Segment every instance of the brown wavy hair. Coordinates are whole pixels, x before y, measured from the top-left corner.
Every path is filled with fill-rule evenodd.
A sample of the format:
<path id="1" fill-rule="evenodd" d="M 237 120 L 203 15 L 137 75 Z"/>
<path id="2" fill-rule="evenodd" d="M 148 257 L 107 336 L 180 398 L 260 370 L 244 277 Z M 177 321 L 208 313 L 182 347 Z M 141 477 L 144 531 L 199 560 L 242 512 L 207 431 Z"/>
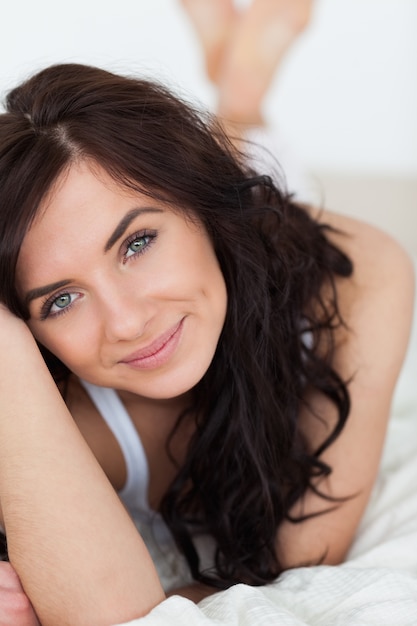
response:
<path id="1" fill-rule="evenodd" d="M 277 529 L 288 516 L 292 506 L 312 485 L 312 479 L 331 472 L 320 456 L 342 430 L 350 409 L 348 387 L 333 368 L 334 329 L 342 323 L 338 308 L 335 279 L 352 274 L 352 263 L 326 236 L 330 228 L 316 221 L 269 177 L 250 170 L 212 117 L 202 114 L 161 85 L 147 80 L 120 76 L 93 67 L 69 64 L 48 67 L 8 93 L 5 113 L 0 116 L 0 299 L 16 314 L 27 319 L 28 314 L 19 300 L 15 283 L 15 269 L 20 247 L 39 205 L 58 176 L 76 159 L 91 159 L 101 165 L 117 182 L 172 204 L 203 222 L 215 249 L 228 289 L 228 309 L 218 348 L 209 369 L 195 389 L 192 411 L 197 417 L 197 427 L 184 462 L 159 508 L 177 543 L 187 559 L 194 579 L 223 587 L 238 582 L 261 585 L 275 579 L 282 571 L 275 547 Z M 307 385 L 330 399 L 337 409 L 338 421 L 331 435 L 311 454 L 298 430 L 297 419 Z M 216 544 L 214 570 L 202 571 L 193 537 L 199 532 L 211 534 Z M 49 352 L 42 353 L 57 382 L 69 373 Z"/>

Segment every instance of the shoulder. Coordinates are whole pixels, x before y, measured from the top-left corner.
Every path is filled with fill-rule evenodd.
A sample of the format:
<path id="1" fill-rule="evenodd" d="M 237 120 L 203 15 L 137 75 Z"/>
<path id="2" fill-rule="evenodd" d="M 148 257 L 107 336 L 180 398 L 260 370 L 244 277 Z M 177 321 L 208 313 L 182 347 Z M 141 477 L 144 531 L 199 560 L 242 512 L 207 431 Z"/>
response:
<path id="1" fill-rule="evenodd" d="M 413 290 L 414 277 L 413 264 L 411 259 L 399 242 L 386 232 L 366 222 L 355 219 L 342 214 L 337 214 L 329 211 L 309 209 L 310 214 L 317 222 L 329 225 L 333 230 L 328 237 L 351 258 L 355 267 L 355 284 L 359 287 L 370 280 L 385 286 L 389 284 L 391 278 L 396 276 L 407 282 L 409 287 Z"/>
<path id="2" fill-rule="evenodd" d="M 335 342 L 334 367 L 345 381 L 349 381 L 349 389 L 352 406 L 347 430 L 351 429 L 359 438 L 362 429 L 375 428 L 382 434 L 388 417 L 394 388 L 404 359 L 410 335 L 413 312 L 414 294 L 414 270 L 412 261 L 401 245 L 388 234 L 369 224 L 340 215 L 322 211 L 318 219 L 335 229 L 329 232 L 329 238 L 350 257 L 353 264 L 352 277 L 337 279 L 338 306 L 345 325 L 335 330 Z"/>
<path id="3" fill-rule="evenodd" d="M 402 246 L 387 233 L 367 223 L 341 215 L 323 211 L 316 215 L 316 219 L 331 226 L 334 230 L 329 232 L 328 238 L 348 255 L 353 264 L 353 273 L 350 279 L 340 279 L 337 286 L 340 310 L 348 330 L 340 333 L 344 339 L 339 345 L 353 346 L 354 352 L 350 354 L 349 364 L 366 371 L 369 385 L 374 377 L 380 385 L 383 369 L 394 385 L 407 346 L 411 325 L 414 296 L 414 267 L 411 259 Z M 339 362 L 339 366 L 350 377 L 353 372 L 346 372 L 346 365 Z"/>
<path id="4" fill-rule="evenodd" d="M 359 220 L 349 216 L 317 208 L 307 207 L 307 211 L 312 218 L 319 223 L 329 225 L 333 230 L 329 237 L 337 245 L 350 255 L 356 263 L 367 263 L 363 268 L 366 275 L 368 270 L 375 269 L 379 271 L 380 264 L 385 261 L 394 262 L 394 268 L 398 265 L 399 271 L 407 271 L 409 276 L 413 276 L 413 264 L 408 254 L 398 241 L 387 232 L 365 221 Z"/>

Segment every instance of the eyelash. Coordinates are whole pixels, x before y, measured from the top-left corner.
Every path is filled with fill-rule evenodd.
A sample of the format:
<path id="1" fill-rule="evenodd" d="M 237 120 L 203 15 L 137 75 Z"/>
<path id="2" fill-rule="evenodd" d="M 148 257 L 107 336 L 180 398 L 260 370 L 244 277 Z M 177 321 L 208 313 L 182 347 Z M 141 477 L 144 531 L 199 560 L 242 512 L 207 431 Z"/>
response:
<path id="1" fill-rule="evenodd" d="M 51 313 L 52 306 L 53 306 L 55 301 L 59 298 L 66 295 L 70 296 L 74 295 L 73 292 L 65 291 L 61 292 L 53 295 L 45 299 L 42 303 L 40 311 L 40 318 L 42 322 L 49 317 L 54 318 L 58 317 L 64 314 L 69 311 L 72 307 L 73 301 L 66 307 L 57 312 Z"/>
<path id="2" fill-rule="evenodd" d="M 145 253 L 156 239 L 157 235 L 157 232 L 153 230 L 143 230 L 138 232 L 137 232 L 131 236 L 123 243 L 124 255 L 125 258 L 124 263 L 131 259 L 133 260 L 142 254 Z M 134 252 L 130 257 L 125 257 L 131 244 L 140 239 L 148 239 L 143 248 Z"/>
<path id="3" fill-rule="evenodd" d="M 139 256 L 145 253 L 156 239 L 157 235 L 156 231 L 143 230 L 135 233 L 126 240 L 122 245 L 124 259 L 123 263 L 136 259 Z M 41 304 L 40 317 L 42 321 L 49 317 L 56 318 L 68 312 L 72 307 L 73 301 L 61 310 L 53 313 L 50 312 L 56 300 L 63 296 L 67 295 L 71 296 L 75 294 L 65 290 L 47 297 Z M 144 246 L 140 250 L 132 251 L 132 255 L 126 256 L 132 243 L 141 239 L 147 239 Z"/>

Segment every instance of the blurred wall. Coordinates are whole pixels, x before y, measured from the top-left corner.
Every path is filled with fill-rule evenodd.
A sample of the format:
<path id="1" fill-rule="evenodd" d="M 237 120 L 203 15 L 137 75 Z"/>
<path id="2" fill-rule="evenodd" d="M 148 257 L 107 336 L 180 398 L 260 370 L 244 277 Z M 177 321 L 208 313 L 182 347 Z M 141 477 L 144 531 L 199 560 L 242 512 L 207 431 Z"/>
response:
<path id="1" fill-rule="evenodd" d="M 275 80 L 266 104 L 267 116 L 278 128 L 316 182 L 321 200 L 334 209 L 352 213 L 380 224 L 402 239 L 411 250 L 417 247 L 417 0 L 317 0 L 312 23 L 292 49 Z M 96 64 L 116 71 L 144 73 L 165 81 L 205 105 L 214 107 L 215 95 L 203 72 L 201 55 L 192 29 L 177 0 L 120 0 L 116 3 L 108 0 L 73 0 L 69 3 L 39 0 L 35 3 L 24 0 L 3 7 L 0 42 L 0 90 L 1 94 L 36 69 L 51 63 L 73 61 Z M 249 0 L 237 0 L 243 7 Z"/>

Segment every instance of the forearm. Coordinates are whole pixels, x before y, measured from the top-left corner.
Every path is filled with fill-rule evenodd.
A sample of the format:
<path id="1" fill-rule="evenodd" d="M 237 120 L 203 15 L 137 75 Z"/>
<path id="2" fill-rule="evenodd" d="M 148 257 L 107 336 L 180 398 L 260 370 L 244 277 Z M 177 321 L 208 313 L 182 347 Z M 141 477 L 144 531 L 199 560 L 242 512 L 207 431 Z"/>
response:
<path id="1" fill-rule="evenodd" d="M 98 625 L 113 624 L 145 614 L 164 597 L 153 563 L 137 531 L 75 425 L 48 372 L 29 332 L 19 326 L 20 321 L 8 320 L 9 326 L 6 332 L 3 324 L 0 336 L 0 349 L 3 356 L 0 365 L 0 400 L 2 408 L 0 423 L 0 490 L 1 506 L 8 539 L 9 556 L 44 626 L 51 624 Z"/>

